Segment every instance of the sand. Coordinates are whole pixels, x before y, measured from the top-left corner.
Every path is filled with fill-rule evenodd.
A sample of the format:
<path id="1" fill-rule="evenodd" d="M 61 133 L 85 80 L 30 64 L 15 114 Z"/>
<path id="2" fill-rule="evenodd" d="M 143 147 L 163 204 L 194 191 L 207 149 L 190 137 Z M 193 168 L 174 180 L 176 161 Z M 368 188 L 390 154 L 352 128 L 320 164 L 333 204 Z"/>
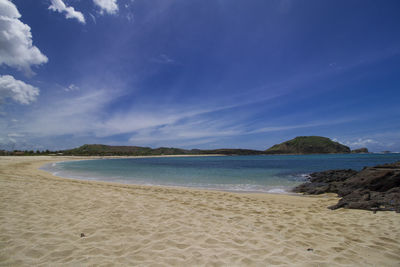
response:
<path id="1" fill-rule="evenodd" d="M 0 157 L 0 266 L 86 266 L 91 265 L 108 266 L 169 266 L 267 266 L 272 265 L 295 266 L 400 266 L 400 215 L 393 212 L 371 212 L 359 210 L 330 210 L 325 207 L 337 202 L 335 196 L 310 197 L 266 194 L 245 194 L 176 188 L 137 186 L 59 178 L 37 168 L 45 163 L 75 159 L 71 157 Z"/>

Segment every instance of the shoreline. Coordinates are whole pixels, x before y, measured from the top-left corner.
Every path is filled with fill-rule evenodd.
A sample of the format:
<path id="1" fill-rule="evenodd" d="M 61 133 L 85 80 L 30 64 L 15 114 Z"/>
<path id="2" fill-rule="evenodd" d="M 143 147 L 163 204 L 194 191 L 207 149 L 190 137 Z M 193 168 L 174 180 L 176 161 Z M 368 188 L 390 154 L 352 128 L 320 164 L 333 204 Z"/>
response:
<path id="1" fill-rule="evenodd" d="M 87 157 L 35 156 L 31 157 L 0 157 L 0 265 L 81 265 L 100 264 L 123 265 L 145 265 L 160 264 L 177 266 L 210 264 L 219 266 L 268 265 L 275 264 L 305 266 L 334 266 L 347 265 L 364 266 L 368 265 L 393 266 L 400 262 L 400 216 L 392 212 L 380 212 L 376 214 L 366 211 L 341 209 L 334 211 L 328 210 L 327 206 L 336 203 L 338 198 L 330 194 L 322 196 L 299 196 L 259 193 L 239 193 L 198 189 L 116 184 L 118 183 L 78 180 L 58 177 L 38 168 L 42 165 L 63 160 L 81 160 Z"/>
<path id="2" fill-rule="evenodd" d="M 63 162 L 74 161 L 99 160 L 97 159 L 121 159 L 138 158 L 171 157 L 181 157 L 181 155 L 172 155 L 170 156 L 140 156 L 114 157 L 103 157 L 99 158 L 95 157 L 82 160 L 83 159 L 76 159 L 57 161 L 47 163 L 38 167 L 38 169 L 46 172 L 56 177 L 64 179 L 68 179 L 82 181 L 88 181 L 117 184 L 124 185 L 141 186 L 156 187 L 164 187 L 172 189 L 185 190 L 198 190 L 216 192 L 224 192 L 242 194 L 266 194 L 283 195 L 302 196 L 306 196 L 303 194 L 297 193 L 280 188 L 273 188 L 268 191 L 255 191 L 233 190 L 216 188 L 196 187 L 192 186 L 176 185 L 147 184 L 143 184 L 131 182 L 102 180 L 95 177 L 92 179 L 86 179 L 83 177 L 72 177 L 58 175 L 57 172 L 52 172 L 51 170 L 43 168 L 50 164 Z M 279 192 L 269 192 L 272 190 L 283 190 Z M 189 155 L 189 157 L 194 157 L 196 156 Z M 214 156 L 212 155 L 202 155 L 205 156 Z M 217 155 L 220 156 L 227 156 L 225 155 Z"/>
<path id="3" fill-rule="evenodd" d="M 157 185 L 152 185 L 129 183 L 125 183 L 108 181 L 104 181 L 95 179 L 91 180 L 78 178 L 58 176 L 47 170 L 42 169 L 42 167 L 48 164 L 63 162 L 74 161 L 99 160 L 97 159 L 115 159 L 144 158 L 175 157 L 196 157 L 199 155 L 157 155 L 155 156 L 63 156 L 68 158 L 60 161 L 55 160 L 59 156 L 42 156 L 45 157 L 54 157 L 54 162 L 52 159 L 51 161 L 41 165 L 39 164 L 35 165 L 36 170 L 44 172 L 50 175 L 56 179 L 70 180 L 72 181 L 79 182 L 98 183 L 113 186 L 130 187 L 135 188 L 139 187 L 160 189 L 166 188 L 164 189 L 187 191 L 202 191 L 206 192 L 227 193 L 249 195 L 265 195 L 263 194 L 272 195 L 295 196 L 298 197 L 315 197 L 315 196 L 300 194 L 302 193 L 293 193 L 289 192 L 285 193 L 274 193 L 251 191 L 234 191 L 218 189 L 214 189 L 202 188 L 179 186 Z M 340 199 L 334 194 L 327 194 L 318 197 L 324 197 L 328 196 L 332 198 Z M 223 154 L 215 155 L 212 154 L 208 155 L 201 155 L 202 157 L 217 156 L 229 156 L 227 155 L 221 155 Z M 32 156 L 35 157 L 43 157 L 41 156 Z"/>

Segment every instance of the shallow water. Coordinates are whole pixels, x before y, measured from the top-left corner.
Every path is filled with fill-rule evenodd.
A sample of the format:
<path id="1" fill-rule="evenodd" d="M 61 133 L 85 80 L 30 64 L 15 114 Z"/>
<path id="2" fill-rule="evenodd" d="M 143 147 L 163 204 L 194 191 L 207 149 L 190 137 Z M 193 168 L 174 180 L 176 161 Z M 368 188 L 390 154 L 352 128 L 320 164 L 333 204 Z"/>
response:
<path id="1" fill-rule="evenodd" d="M 184 157 L 107 159 L 61 162 L 47 165 L 41 168 L 59 176 L 88 180 L 95 180 L 134 184 L 190 187 L 217 190 L 252 192 L 287 193 L 290 189 L 306 180 L 308 173 L 330 169 L 350 169 L 360 170 L 365 166 L 373 166 L 379 164 L 394 162 L 400 160 L 400 154 L 330 154 L 328 155 L 276 155 L 254 156 L 230 156 Z"/>

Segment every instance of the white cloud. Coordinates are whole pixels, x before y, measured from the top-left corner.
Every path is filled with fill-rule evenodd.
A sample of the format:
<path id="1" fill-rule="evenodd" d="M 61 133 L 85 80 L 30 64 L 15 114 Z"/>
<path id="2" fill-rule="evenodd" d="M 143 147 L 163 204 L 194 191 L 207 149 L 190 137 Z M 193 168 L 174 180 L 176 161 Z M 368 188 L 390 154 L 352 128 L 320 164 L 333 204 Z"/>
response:
<path id="1" fill-rule="evenodd" d="M 66 6 L 64 2 L 61 0 L 51 0 L 51 4 L 49 7 L 50 10 L 55 11 L 61 13 L 65 13 L 65 16 L 68 20 L 69 18 L 76 19 L 81 23 L 85 23 L 85 19 L 84 15 L 80 12 L 75 10 L 74 8 L 70 6 Z"/>
<path id="2" fill-rule="evenodd" d="M 24 135 L 23 134 L 15 133 L 10 133 L 6 136 L 11 137 L 24 137 Z"/>
<path id="3" fill-rule="evenodd" d="M 171 64 L 175 63 L 175 59 L 174 61 L 172 58 L 165 54 L 160 54 L 158 57 L 154 58 L 152 58 L 152 61 L 157 63 L 164 64 Z"/>
<path id="4" fill-rule="evenodd" d="M 230 122 L 228 123 L 223 120 L 204 119 L 200 119 L 196 116 L 194 117 L 188 118 L 183 121 L 179 121 L 174 123 L 170 123 L 159 127 L 144 128 L 137 131 L 134 134 L 129 140 L 130 143 L 143 145 L 154 144 L 165 145 L 166 143 L 182 145 L 182 141 L 184 141 L 185 145 L 190 144 L 200 144 L 214 142 L 217 138 L 233 136 L 243 134 L 243 132 L 240 126 L 234 125 L 232 126 Z"/>
<path id="5" fill-rule="evenodd" d="M 188 107 L 183 107 L 179 108 L 166 106 L 161 106 L 156 110 L 142 109 L 138 107 L 127 111 L 118 113 L 111 116 L 104 120 L 97 126 L 99 130 L 96 134 L 96 136 L 102 137 L 135 132 L 150 130 L 152 131 L 158 127 L 157 131 L 165 137 L 171 135 L 175 135 L 175 133 L 168 134 L 172 131 L 170 127 L 180 132 L 177 136 L 184 138 L 197 138 L 194 135 L 208 136 L 208 134 L 204 134 L 205 129 L 210 129 L 211 125 L 204 125 L 199 126 L 199 123 L 203 121 L 199 118 L 210 113 L 216 112 L 228 107 L 204 107 L 200 106 L 187 108 Z M 181 130 L 180 131 L 178 125 L 192 125 L 189 127 Z M 198 127 L 198 132 L 189 129 L 194 126 Z M 218 131 L 225 133 L 225 130 L 218 129 Z M 185 120 L 189 120 L 185 122 L 178 122 L 181 120 Z M 220 121 L 220 125 L 222 125 L 222 121 Z"/>
<path id="6" fill-rule="evenodd" d="M 96 18 L 93 14 L 89 13 L 90 16 L 92 20 L 96 25 L 97 23 Z"/>
<path id="7" fill-rule="evenodd" d="M 39 94 L 39 89 L 24 82 L 19 80 L 14 79 L 14 77 L 9 75 L 0 76 L 0 100 L 7 98 L 12 98 L 13 100 L 22 104 L 29 104 L 34 101 Z"/>
<path id="8" fill-rule="evenodd" d="M 47 101 L 43 106 L 40 102 L 28 113 L 23 113 L 18 116 L 18 123 L 11 126 L 7 117 L 0 117 L 0 129 L 2 128 L 1 121 L 9 125 L 4 127 L 13 132 L 23 134 L 33 140 L 37 140 L 37 138 L 57 137 L 67 135 L 72 135 L 78 138 L 85 136 L 91 136 L 92 138 L 105 130 L 102 123 L 109 115 L 104 111 L 108 105 L 121 95 L 117 92 L 112 90 L 97 89 L 86 91 L 81 89 L 75 94 L 66 94 L 61 98 L 54 99 L 51 101 Z"/>
<path id="9" fill-rule="evenodd" d="M 126 16 L 126 19 L 129 21 L 133 21 L 134 17 L 132 13 L 128 13 Z"/>
<path id="10" fill-rule="evenodd" d="M 93 0 L 94 4 L 98 6 L 100 8 L 100 12 L 102 13 L 105 12 L 111 14 L 115 14 L 119 11 L 118 10 L 117 0 Z"/>
<path id="11" fill-rule="evenodd" d="M 356 119 L 352 117 L 347 117 L 349 118 L 341 119 L 329 120 L 319 121 L 315 121 L 307 123 L 301 124 L 287 125 L 275 126 L 271 126 L 259 128 L 248 132 L 249 133 L 264 133 L 280 131 L 292 130 L 296 129 L 305 128 L 310 128 L 314 127 L 327 126 L 346 123 L 356 120 Z"/>
<path id="12" fill-rule="evenodd" d="M 18 124 L 13 124 L 12 132 L 20 133 L 31 138 L 39 138 L 65 135 L 84 136 L 90 136 L 98 138 L 103 138 L 119 134 L 136 133 L 134 140 L 144 142 L 146 131 L 151 131 L 155 138 L 159 138 L 160 141 L 179 139 L 191 140 L 202 139 L 209 137 L 233 135 L 235 130 L 222 123 L 200 118 L 216 110 L 211 108 L 192 107 L 191 111 L 166 106 L 156 110 L 147 109 L 142 106 L 110 114 L 104 111 L 114 100 L 122 96 L 118 92 L 111 90 L 86 91 L 82 89 L 73 94 L 67 95 L 61 99 L 54 100 L 45 105 L 39 105 L 28 114 L 18 117 Z"/>
<path id="13" fill-rule="evenodd" d="M 379 142 L 373 139 L 369 138 L 359 138 L 357 139 L 352 141 L 348 141 L 342 142 L 346 145 L 352 147 L 367 147 L 369 145 L 374 145 L 379 144 Z"/>
<path id="14" fill-rule="evenodd" d="M 181 118 L 182 116 L 181 114 L 165 112 L 163 113 L 147 111 L 137 111 L 133 110 L 126 113 L 121 114 L 117 114 L 109 118 L 103 122 L 99 126 L 102 130 L 97 133 L 97 136 L 106 136 L 125 133 L 133 132 L 138 130 L 143 129 L 159 126 L 161 125 L 173 123 Z"/>
<path id="15" fill-rule="evenodd" d="M 0 0 L 0 65 L 4 64 L 17 69 L 22 69 L 32 74 L 30 67 L 32 65 L 39 65 L 47 62 L 48 58 L 35 46 L 32 43 L 32 39 L 31 28 L 26 24 L 22 23 L 19 19 L 21 15 L 18 11 L 16 6 L 9 0 Z"/>
<path id="16" fill-rule="evenodd" d="M 73 91 L 79 91 L 80 89 L 79 87 L 74 84 L 70 84 L 68 87 L 64 88 L 64 91 L 68 92 Z"/>

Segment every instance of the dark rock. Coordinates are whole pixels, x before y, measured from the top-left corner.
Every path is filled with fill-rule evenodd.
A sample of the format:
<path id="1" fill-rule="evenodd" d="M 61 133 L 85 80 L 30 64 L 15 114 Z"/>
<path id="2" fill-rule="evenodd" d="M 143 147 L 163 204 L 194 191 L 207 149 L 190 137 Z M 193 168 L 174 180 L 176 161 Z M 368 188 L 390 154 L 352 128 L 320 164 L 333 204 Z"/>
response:
<path id="1" fill-rule="evenodd" d="M 85 235 L 86 234 L 82 233 L 80 235 L 81 238 L 85 237 Z"/>
<path id="2" fill-rule="evenodd" d="M 359 172 L 352 170 L 332 170 L 314 173 L 310 174 L 309 182 L 297 186 L 293 191 L 308 194 L 337 193 L 341 198 L 337 204 L 329 207 L 331 209 L 345 208 L 356 209 L 362 209 L 374 211 L 393 211 L 400 212 L 400 162 L 390 164 L 380 165 L 373 167 L 366 167 Z"/>
<path id="3" fill-rule="evenodd" d="M 309 182 L 302 184 L 298 186 L 293 189 L 294 192 L 312 194 L 320 194 L 328 192 L 337 193 L 337 189 L 338 183 L 342 182 L 348 178 L 358 173 L 359 172 L 349 169 L 347 170 L 331 170 L 320 172 L 310 174 Z"/>

